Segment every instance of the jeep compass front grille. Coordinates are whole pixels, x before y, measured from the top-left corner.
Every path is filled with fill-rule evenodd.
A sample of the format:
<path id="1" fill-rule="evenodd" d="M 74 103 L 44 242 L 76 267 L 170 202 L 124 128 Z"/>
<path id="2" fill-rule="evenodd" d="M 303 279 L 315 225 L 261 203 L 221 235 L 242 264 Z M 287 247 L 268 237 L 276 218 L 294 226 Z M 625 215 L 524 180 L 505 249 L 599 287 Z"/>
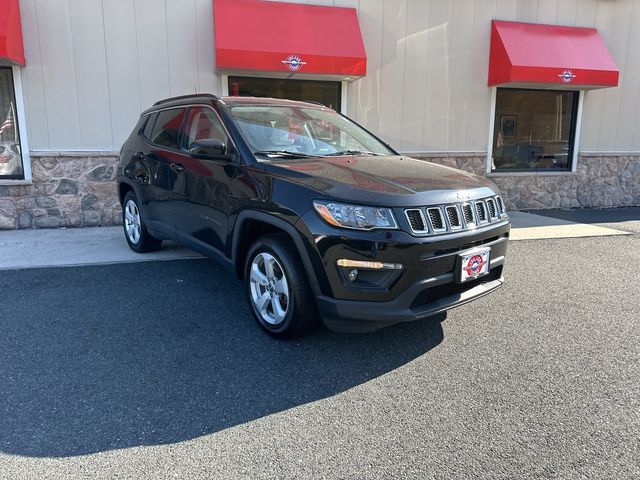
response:
<path id="1" fill-rule="evenodd" d="M 405 209 L 405 215 L 412 233 L 421 235 L 447 233 L 473 229 L 501 221 L 507 217 L 502 200 L 499 196 L 495 196 L 467 202 L 426 207 Z"/>

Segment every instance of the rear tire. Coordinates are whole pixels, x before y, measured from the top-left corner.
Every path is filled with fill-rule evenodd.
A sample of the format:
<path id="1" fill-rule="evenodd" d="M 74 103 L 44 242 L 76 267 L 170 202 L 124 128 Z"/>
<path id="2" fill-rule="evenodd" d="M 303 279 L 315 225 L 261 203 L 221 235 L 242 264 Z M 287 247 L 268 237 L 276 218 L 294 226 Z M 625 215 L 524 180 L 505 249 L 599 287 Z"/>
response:
<path id="1" fill-rule="evenodd" d="M 245 282 L 249 304 L 256 321 L 269 334 L 280 339 L 303 336 L 315 330 L 319 324 L 317 309 L 302 263 L 292 242 L 283 235 L 274 234 L 261 237 L 250 247 L 245 263 Z"/>
<path id="2" fill-rule="evenodd" d="M 129 191 L 124 197 L 122 211 L 123 226 L 125 237 L 130 248 L 137 253 L 144 253 L 158 250 L 160 248 L 162 241 L 157 239 L 150 235 L 144 223 L 140 205 L 133 191 Z"/>

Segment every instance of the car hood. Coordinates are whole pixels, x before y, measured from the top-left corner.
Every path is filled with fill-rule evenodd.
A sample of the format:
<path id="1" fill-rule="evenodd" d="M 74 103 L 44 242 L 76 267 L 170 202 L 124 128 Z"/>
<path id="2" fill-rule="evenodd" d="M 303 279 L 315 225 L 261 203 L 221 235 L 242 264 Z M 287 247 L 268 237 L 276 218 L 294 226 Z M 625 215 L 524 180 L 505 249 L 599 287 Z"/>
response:
<path id="1" fill-rule="evenodd" d="M 486 179 L 473 174 L 452 168 L 404 156 L 345 156 L 294 160 L 286 159 L 271 160 L 265 163 L 267 172 L 306 186 L 336 199 L 392 206 L 399 205 L 410 206 L 452 202 L 492 195 L 497 191 L 492 183 Z"/>

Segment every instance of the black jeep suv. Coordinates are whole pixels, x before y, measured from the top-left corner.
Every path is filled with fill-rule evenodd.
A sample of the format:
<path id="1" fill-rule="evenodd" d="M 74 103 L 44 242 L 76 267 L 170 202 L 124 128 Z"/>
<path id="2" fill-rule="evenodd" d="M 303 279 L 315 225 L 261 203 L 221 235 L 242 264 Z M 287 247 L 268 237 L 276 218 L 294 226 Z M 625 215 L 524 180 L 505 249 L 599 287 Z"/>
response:
<path id="1" fill-rule="evenodd" d="M 500 288 L 510 226 L 501 197 L 493 183 L 472 174 L 403 156 L 360 126 L 332 110 L 316 104 L 275 99 L 194 95 L 162 100 L 143 113 L 121 151 L 117 179 L 126 239 L 133 251 L 142 252 L 158 249 L 163 239 L 172 239 L 219 261 L 245 282 L 249 304 L 258 323 L 269 333 L 279 338 L 308 333 L 321 319 L 331 330 L 366 331 L 396 323 L 434 316 Z"/>

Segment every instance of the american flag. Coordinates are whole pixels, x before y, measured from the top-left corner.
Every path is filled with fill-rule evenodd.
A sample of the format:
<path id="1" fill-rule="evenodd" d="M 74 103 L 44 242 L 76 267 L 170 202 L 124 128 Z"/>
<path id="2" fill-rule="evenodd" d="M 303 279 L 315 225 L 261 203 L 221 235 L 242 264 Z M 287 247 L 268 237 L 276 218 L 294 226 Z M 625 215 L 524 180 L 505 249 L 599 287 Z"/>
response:
<path id="1" fill-rule="evenodd" d="M 12 103 L 8 112 L 5 120 L 0 127 L 0 135 L 6 131 L 6 130 L 13 129 L 14 127 L 14 120 L 15 116 L 13 112 L 13 105 Z"/>

